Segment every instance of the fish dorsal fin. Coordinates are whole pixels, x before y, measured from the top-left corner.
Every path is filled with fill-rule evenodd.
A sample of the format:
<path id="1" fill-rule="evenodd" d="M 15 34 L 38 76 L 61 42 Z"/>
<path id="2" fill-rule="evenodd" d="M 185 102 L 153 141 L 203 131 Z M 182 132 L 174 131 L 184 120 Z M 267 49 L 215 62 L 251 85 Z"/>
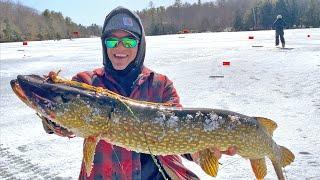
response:
<path id="1" fill-rule="evenodd" d="M 94 136 L 90 136 L 86 138 L 85 138 L 83 150 L 83 156 L 87 176 L 89 177 L 91 173 L 93 163 L 95 152 L 96 146 L 100 139 L 100 136 L 96 137 Z"/>
<path id="2" fill-rule="evenodd" d="M 206 150 L 202 150 L 199 152 L 200 160 L 200 165 L 203 170 L 209 175 L 215 177 L 216 177 L 218 171 L 219 165 L 218 159 L 213 155 L 215 154 L 208 149 L 204 149 Z"/>
<path id="3" fill-rule="evenodd" d="M 252 168 L 253 171 L 257 179 L 258 180 L 263 180 L 267 173 L 267 169 L 266 165 L 265 158 L 260 158 L 262 159 L 250 159 L 251 164 Z"/>
<path id="4" fill-rule="evenodd" d="M 274 131 L 277 127 L 277 124 L 272 120 L 266 118 L 260 117 L 256 117 L 257 121 L 266 129 L 270 136 L 272 136 Z"/>

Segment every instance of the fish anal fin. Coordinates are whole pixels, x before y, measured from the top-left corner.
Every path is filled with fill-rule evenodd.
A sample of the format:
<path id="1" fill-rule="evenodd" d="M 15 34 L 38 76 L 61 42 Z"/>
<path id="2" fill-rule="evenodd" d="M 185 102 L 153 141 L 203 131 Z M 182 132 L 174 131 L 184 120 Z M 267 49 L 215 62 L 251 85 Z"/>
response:
<path id="1" fill-rule="evenodd" d="M 290 164 L 294 161 L 295 157 L 295 156 L 290 150 L 283 146 L 280 146 L 281 150 L 281 166 L 284 167 Z"/>
<path id="2" fill-rule="evenodd" d="M 263 180 L 267 173 L 267 169 L 266 165 L 265 158 L 260 158 L 262 159 L 250 159 L 252 169 L 254 173 L 256 178 L 258 179 L 256 180 Z"/>
<path id="3" fill-rule="evenodd" d="M 96 146 L 100 139 L 100 136 L 96 137 L 94 136 L 90 136 L 86 138 L 85 138 L 83 150 L 83 156 L 87 176 L 90 176 L 92 168 L 95 152 Z"/>
<path id="4" fill-rule="evenodd" d="M 270 136 L 272 136 L 274 131 L 277 127 L 276 121 L 275 123 L 273 120 L 271 120 L 266 118 L 260 117 L 256 117 L 257 121 L 266 129 Z"/>
<path id="5" fill-rule="evenodd" d="M 200 160 L 200 165 L 203 170 L 209 175 L 213 177 L 216 177 L 218 172 L 219 164 L 218 159 L 213 155 L 215 154 L 208 149 L 204 149 L 206 150 L 202 150 L 199 152 Z"/>

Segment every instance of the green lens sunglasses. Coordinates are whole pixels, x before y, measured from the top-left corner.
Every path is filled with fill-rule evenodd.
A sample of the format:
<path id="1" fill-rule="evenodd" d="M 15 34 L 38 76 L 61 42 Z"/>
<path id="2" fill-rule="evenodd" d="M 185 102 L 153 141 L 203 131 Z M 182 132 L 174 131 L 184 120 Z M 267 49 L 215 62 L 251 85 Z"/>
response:
<path id="1" fill-rule="evenodd" d="M 133 48 L 137 46 L 138 42 L 138 40 L 130 37 L 126 37 L 120 38 L 113 37 L 109 38 L 106 38 L 104 42 L 106 47 L 109 48 L 116 48 L 119 44 L 121 41 L 123 45 L 125 48 Z"/>

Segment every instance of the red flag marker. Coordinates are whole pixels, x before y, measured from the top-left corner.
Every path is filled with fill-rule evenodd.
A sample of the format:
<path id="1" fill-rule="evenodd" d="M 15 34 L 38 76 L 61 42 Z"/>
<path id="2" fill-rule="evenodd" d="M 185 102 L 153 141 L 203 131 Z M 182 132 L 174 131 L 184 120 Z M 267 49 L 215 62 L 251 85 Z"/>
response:
<path id="1" fill-rule="evenodd" d="M 250 36 L 247 38 L 251 39 L 254 39 L 254 36 Z"/>
<path id="2" fill-rule="evenodd" d="M 224 61 L 223 64 L 223 66 L 230 66 L 230 62 L 228 61 Z"/>
<path id="3" fill-rule="evenodd" d="M 23 41 L 23 44 L 24 46 L 28 45 L 27 41 Z"/>

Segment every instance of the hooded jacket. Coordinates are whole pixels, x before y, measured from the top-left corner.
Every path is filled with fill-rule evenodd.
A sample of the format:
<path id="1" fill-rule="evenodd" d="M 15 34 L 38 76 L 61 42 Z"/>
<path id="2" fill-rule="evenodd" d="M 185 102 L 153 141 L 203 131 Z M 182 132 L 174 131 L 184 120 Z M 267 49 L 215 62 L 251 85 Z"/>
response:
<path id="1" fill-rule="evenodd" d="M 141 72 L 144 61 L 145 55 L 146 44 L 145 39 L 145 34 L 143 26 L 140 19 L 137 14 L 133 12 L 128 9 L 122 7 L 118 7 L 113 10 L 106 16 L 103 27 L 102 32 L 101 40 L 102 44 L 103 62 L 105 69 L 105 71 L 110 72 L 114 79 L 119 82 L 119 83 L 126 92 L 126 95 L 129 95 L 132 89 L 132 84 L 137 77 Z M 139 41 L 137 54 L 134 60 L 123 70 L 116 70 L 114 69 L 110 60 L 107 54 L 107 49 L 104 44 L 105 38 L 109 36 L 113 31 L 119 29 L 126 31 L 138 37 Z M 130 23 L 126 23 L 132 26 L 125 26 L 122 22 L 116 23 L 110 23 L 115 17 L 121 15 L 127 15 L 122 18 L 115 18 L 119 21 L 124 21 L 130 17 Z M 133 26 L 138 26 L 134 28 L 139 32 L 132 32 L 132 27 Z"/>
<path id="2" fill-rule="evenodd" d="M 174 106 L 181 106 L 179 103 L 179 97 L 171 81 L 165 76 L 157 73 L 143 66 L 145 54 L 145 37 L 142 25 L 140 19 L 136 14 L 125 8 L 119 7 L 112 11 L 106 18 L 103 29 L 102 40 L 111 32 L 105 30 L 108 22 L 111 18 L 119 13 L 125 13 L 139 22 L 141 30 L 140 42 L 137 55 L 134 61 L 124 70 L 119 72 L 114 69 L 108 57 L 103 43 L 103 52 L 104 68 L 99 68 L 91 72 L 80 72 L 72 79 L 77 81 L 86 83 L 94 86 L 103 87 L 117 93 L 137 100 L 166 103 L 170 103 Z M 157 164 L 164 171 L 164 175 L 169 179 L 199 179 L 193 173 L 183 166 L 180 157 L 176 155 L 164 156 L 156 156 L 156 164 L 150 155 L 141 153 L 137 153 L 111 144 L 101 139 L 97 144 L 95 152 L 93 169 L 90 176 L 88 177 L 85 170 L 84 163 L 82 165 L 79 179 L 160 179 L 164 179 L 163 175 L 159 172 Z M 130 92 L 126 91 L 126 85 L 130 84 Z M 129 83 L 122 83 L 120 80 L 129 81 Z"/>
<path id="3" fill-rule="evenodd" d="M 283 31 L 286 25 L 286 22 L 281 18 L 280 18 L 276 19 L 276 20 L 273 24 L 273 28 L 275 29 L 277 33 L 283 33 Z"/>

